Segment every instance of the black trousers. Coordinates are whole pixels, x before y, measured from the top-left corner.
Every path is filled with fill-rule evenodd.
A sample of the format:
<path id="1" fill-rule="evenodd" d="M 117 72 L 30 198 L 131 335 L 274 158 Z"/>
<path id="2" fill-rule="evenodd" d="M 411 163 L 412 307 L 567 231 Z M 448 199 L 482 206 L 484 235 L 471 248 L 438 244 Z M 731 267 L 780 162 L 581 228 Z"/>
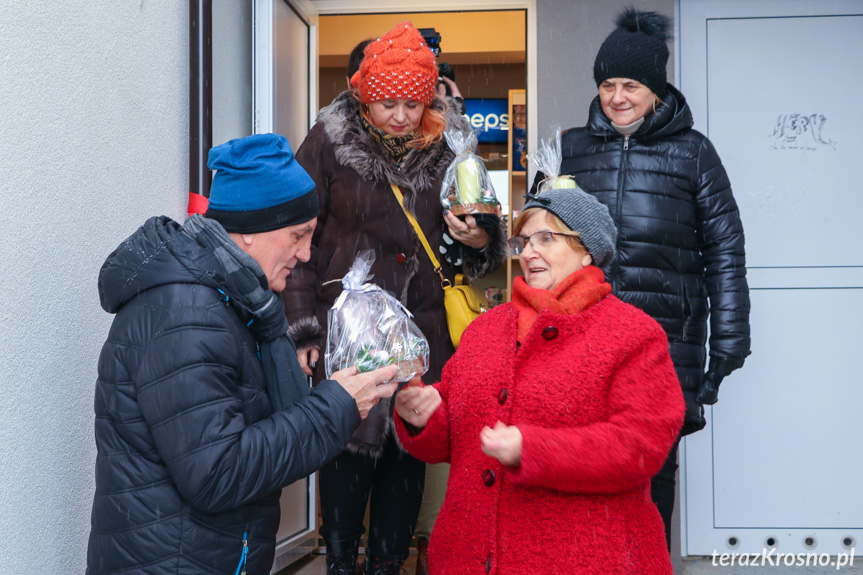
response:
<path id="1" fill-rule="evenodd" d="M 320 470 L 319 478 L 322 518 L 320 534 L 326 542 L 328 552 L 341 553 L 350 548 L 365 532 L 363 524 L 366 506 L 371 494 L 368 544 L 366 548 L 366 555 L 388 560 L 403 560 L 407 558 L 423 495 L 425 464 L 403 451 L 398 446 L 391 435 L 385 446 L 382 456 L 378 459 L 345 451 Z"/>
<path id="2" fill-rule="evenodd" d="M 651 495 L 664 523 L 667 546 L 670 552 L 671 542 L 671 524 L 675 501 L 676 473 L 678 468 L 677 459 L 680 437 L 675 442 L 666 461 L 661 469 L 651 480 Z"/>

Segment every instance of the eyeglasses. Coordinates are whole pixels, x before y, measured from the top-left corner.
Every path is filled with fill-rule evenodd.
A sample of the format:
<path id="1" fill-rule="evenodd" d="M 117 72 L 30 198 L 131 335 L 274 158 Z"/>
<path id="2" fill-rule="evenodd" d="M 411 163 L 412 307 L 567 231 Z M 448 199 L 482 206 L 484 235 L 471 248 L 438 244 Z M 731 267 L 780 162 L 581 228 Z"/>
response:
<path id="1" fill-rule="evenodd" d="M 537 251 L 541 251 L 547 248 L 553 244 L 555 240 L 555 236 L 559 236 L 578 237 L 574 234 L 549 231 L 538 231 L 526 237 L 522 236 L 514 236 L 508 240 L 508 244 L 511 251 L 514 255 L 520 255 L 524 250 L 525 246 L 529 243 L 532 248 Z"/>

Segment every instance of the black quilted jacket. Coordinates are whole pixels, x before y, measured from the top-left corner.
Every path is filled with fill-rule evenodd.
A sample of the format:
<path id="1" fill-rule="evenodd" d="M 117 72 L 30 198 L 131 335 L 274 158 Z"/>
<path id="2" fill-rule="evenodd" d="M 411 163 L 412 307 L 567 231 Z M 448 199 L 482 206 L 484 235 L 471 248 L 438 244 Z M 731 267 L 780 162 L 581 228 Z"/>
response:
<path id="1" fill-rule="evenodd" d="M 705 371 L 708 314 L 710 318 L 710 356 L 739 367 L 750 352 L 749 297 L 746 276 L 743 229 L 728 177 L 710 140 L 692 128 L 692 115 L 682 94 L 671 85 L 664 101 L 635 134 L 626 138 L 616 132 L 601 108 L 598 96 L 592 103 L 587 127 L 567 130 L 562 136 L 562 173 L 573 175 L 579 186 L 607 205 L 618 228 L 617 255 L 607 270 L 607 278 L 619 298 L 644 310 L 661 324 L 668 336 L 671 353 L 687 403 L 684 435 L 704 427 L 703 411 L 695 400 Z M 545 176 L 537 174 L 537 182 Z"/>
<path id="2" fill-rule="evenodd" d="M 207 273 L 195 263 L 202 248 L 169 218 L 152 218 L 108 257 L 100 273 L 99 288 L 102 308 L 116 315 L 99 359 L 95 398 L 95 433 L 98 453 L 87 574 L 94 575 L 235 574 L 247 544 L 247 574 L 266 575 L 271 567 L 280 512 L 278 497 L 282 487 L 311 473 L 342 450 L 360 419 L 354 400 L 332 380 L 321 383 L 306 400 L 274 415 L 268 396 L 255 341 L 243 319 L 218 291 L 199 285 L 195 278 Z"/>

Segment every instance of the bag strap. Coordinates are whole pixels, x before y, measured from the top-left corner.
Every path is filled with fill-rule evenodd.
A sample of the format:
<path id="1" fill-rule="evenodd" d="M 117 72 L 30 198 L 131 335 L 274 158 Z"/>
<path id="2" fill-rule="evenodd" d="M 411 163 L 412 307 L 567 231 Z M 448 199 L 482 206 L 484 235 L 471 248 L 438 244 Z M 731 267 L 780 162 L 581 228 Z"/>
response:
<path id="1" fill-rule="evenodd" d="M 441 266 L 427 240 L 419 224 L 413 215 L 404 208 L 403 195 L 398 185 L 391 183 L 391 187 L 403 211 L 413 227 L 423 245 L 428 256 L 435 269 L 433 270 L 441 277 L 442 287 L 451 287 L 451 282 L 443 275 Z"/>

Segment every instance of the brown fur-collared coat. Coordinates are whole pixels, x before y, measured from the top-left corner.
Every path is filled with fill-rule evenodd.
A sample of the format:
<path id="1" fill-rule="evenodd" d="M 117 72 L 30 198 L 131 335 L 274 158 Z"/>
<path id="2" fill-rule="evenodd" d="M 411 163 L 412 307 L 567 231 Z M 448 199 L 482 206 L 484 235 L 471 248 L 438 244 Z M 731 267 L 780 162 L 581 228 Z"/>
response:
<path id="1" fill-rule="evenodd" d="M 299 348 L 318 342 L 322 353 L 315 372 L 315 382 L 324 378 L 324 347 L 327 313 L 342 290 L 341 282 L 324 283 L 344 278 L 359 251 L 369 249 L 375 252 L 372 282 L 395 295 L 414 316 L 414 321 L 429 341 L 431 352 L 429 370 L 422 379 L 428 383 L 438 382 L 444 364 L 454 351 L 449 339 L 440 280 L 390 187 L 391 181 L 401 188 L 406 206 L 415 216 L 433 249 L 437 250 L 446 226 L 440 201 L 441 179 L 454 156 L 444 139 L 424 149 L 411 151 L 399 168 L 387 155 L 382 145 L 363 129 L 360 120 L 360 102 L 349 92 L 344 92 L 320 112 L 316 123 L 296 153 L 296 158 L 316 182 L 320 203 L 320 213 L 314 234 L 310 262 L 297 264 L 283 293 L 289 320 L 294 327 L 292 334 Z M 498 268 L 505 256 L 505 235 L 502 227 L 484 251 L 465 249 L 463 269 L 456 270 L 437 252 L 444 274 L 451 281 L 459 271 L 474 280 Z M 379 404 L 357 432 L 348 447 L 353 451 L 377 456 L 390 429 L 391 403 L 387 401 Z M 446 116 L 450 128 L 470 130 L 466 120 L 450 107 Z M 443 111 L 445 103 L 436 98 L 431 107 Z M 325 329 L 317 330 L 312 317 Z"/>

